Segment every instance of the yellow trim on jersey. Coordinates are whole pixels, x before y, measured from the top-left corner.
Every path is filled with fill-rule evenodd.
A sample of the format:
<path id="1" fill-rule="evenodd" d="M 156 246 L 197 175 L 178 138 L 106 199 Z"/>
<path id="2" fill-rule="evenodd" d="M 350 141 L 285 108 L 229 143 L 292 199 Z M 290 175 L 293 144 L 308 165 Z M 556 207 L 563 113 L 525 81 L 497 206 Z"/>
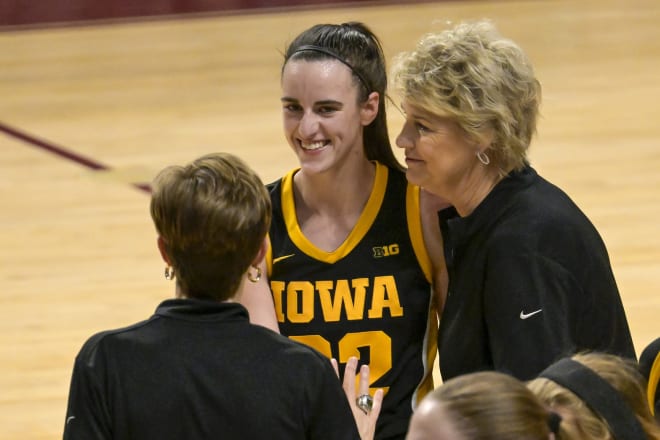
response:
<path id="1" fill-rule="evenodd" d="M 269 234 L 268 233 L 266 237 L 268 241 L 268 242 L 266 254 L 265 258 L 266 264 L 267 273 L 269 280 L 272 275 L 273 262 L 272 247 Z"/>
<path id="2" fill-rule="evenodd" d="M 437 336 L 438 322 L 436 309 L 433 295 L 431 295 L 427 325 L 425 335 L 424 348 L 425 352 L 424 375 L 414 394 L 415 407 L 420 404 L 424 397 L 429 393 L 434 390 L 435 386 L 433 374 L 433 370 L 438 348 L 437 345 Z"/>
<path id="3" fill-rule="evenodd" d="M 372 191 L 365 207 L 352 231 L 341 245 L 333 251 L 327 252 L 318 248 L 306 238 L 302 232 L 298 223 L 296 214 L 293 187 L 293 177 L 297 169 L 289 172 L 282 180 L 281 204 L 285 223 L 292 242 L 303 252 L 314 259 L 331 264 L 335 263 L 349 254 L 360 242 L 364 237 L 375 220 L 385 196 L 388 173 L 387 167 L 376 162 L 376 172 Z"/>
<path id="4" fill-rule="evenodd" d="M 660 380 L 660 354 L 657 354 L 650 371 L 648 382 L 647 395 L 648 401 L 652 415 L 656 416 L 655 415 L 655 396 L 657 391 L 658 383 Z"/>
<path id="5" fill-rule="evenodd" d="M 429 304 L 429 311 L 424 343 L 425 349 L 425 373 L 415 393 L 415 403 L 418 405 L 424 397 L 434 389 L 433 367 L 437 353 L 437 335 L 438 323 L 433 291 L 433 278 L 431 261 L 424 241 L 421 216 L 420 199 L 420 187 L 409 183 L 408 182 L 406 192 L 406 211 L 408 228 L 411 241 L 415 255 L 427 281 L 431 284 L 431 298 Z"/>
<path id="6" fill-rule="evenodd" d="M 408 183 L 406 193 L 406 204 L 407 220 L 410 237 L 413 248 L 419 264 L 428 282 L 433 284 L 432 266 L 431 261 L 426 248 L 423 235 L 420 206 L 420 188 L 419 186 Z"/>

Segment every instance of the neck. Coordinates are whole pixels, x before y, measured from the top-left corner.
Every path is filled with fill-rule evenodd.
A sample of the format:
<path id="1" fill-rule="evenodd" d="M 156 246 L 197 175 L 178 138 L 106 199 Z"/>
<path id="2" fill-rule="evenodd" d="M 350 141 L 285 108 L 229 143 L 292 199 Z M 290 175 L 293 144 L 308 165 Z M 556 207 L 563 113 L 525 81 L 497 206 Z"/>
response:
<path id="1" fill-rule="evenodd" d="M 471 174 L 457 186 L 453 203 L 454 206 L 461 217 L 465 217 L 471 214 L 488 195 L 492 190 L 502 179 L 501 175 L 493 166 Z"/>
<path id="2" fill-rule="evenodd" d="M 177 281 L 176 283 L 175 292 L 175 298 L 178 299 L 184 299 L 188 298 L 188 297 L 187 293 L 182 290 L 180 285 Z"/>
<path id="3" fill-rule="evenodd" d="M 331 213 L 335 216 L 357 211 L 361 212 L 371 193 L 375 177 L 376 167 L 371 161 L 363 160 L 355 167 L 346 167 L 336 170 L 330 170 L 322 173 L 312 174 L 305 174 L 303 170 L 299 171 L 294 177 L 294 190 L 296 207 L 296 211 L 310 210 L 310 211 Z"/>

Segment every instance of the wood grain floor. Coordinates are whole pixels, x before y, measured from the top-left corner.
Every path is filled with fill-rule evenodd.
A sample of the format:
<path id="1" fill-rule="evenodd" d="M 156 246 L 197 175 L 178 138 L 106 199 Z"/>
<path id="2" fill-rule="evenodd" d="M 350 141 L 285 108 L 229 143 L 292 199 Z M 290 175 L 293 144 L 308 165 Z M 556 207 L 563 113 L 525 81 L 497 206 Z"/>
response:
<path id="1" fill-rule="evenodd" d="M 173 295 L 173 285 L 165 280 L 148 211 L 148 196 L 132 184 L 150 181 L 156 171 L 169 164 L 185 163 L 209 151 L 226 150 L 245 158 L 269 182 L 296 164 L 281 132 L 279 73 L 283 46 L 298 32 L 316 22 L 365 21 L 381 36 L 388 58 L 412 46 L 424 32 L 442 29 L 447 22 L 486 17 L 493 19 L 504 34 L 519 42 L 532 58 L 544 88 L 543 118 L 530 157 L 540 173 L 566 190 L 592 219 L 607 242 L 638 352 L 660 332 L 660 73 L 660 2 L 653 0 L 451 2 L 226 16 L 0 33 L 0 281 L 0 439 L 52 439 L 61 437 L 72 362 L 83 341 L 95 331 L 126 325 L 149 316 L 159 301 Z M 401 128 L 401 117 L 393 110 L 389 115 L 393 135 Z M 96 170 L 80 163 L 82 159 L 103 166 Z M 50 144 L 70 158 L 43 149 Z"/>

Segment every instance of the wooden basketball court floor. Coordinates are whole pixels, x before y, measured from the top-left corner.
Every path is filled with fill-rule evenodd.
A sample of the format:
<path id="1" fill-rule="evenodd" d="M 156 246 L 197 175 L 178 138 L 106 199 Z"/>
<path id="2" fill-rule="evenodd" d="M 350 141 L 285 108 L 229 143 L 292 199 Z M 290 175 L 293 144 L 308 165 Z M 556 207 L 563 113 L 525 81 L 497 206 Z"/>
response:
<path id="1" fill-rule="evenodd" d="M 283 46 L 298 32 L 316 22 L 366 21 L 381 37 L 389 60 L 399 51 L 410 49 L 422 34 L 464 19 L 491 18 L 505 35 L 519 42 L 532 58 L 544 88 L 543 116 L 531 152 L 532 163 L 540 173 L 566 190 L 592 219 L 608 246 L 638 352 L 660 333 L 660 73 L 660 2 L 653 0 L 538 1 L 450 2 L 265 12 L 258 14 L 192 17 L 71 27 L 5 31 L 0 34 L 0 264 L 0 430 L 1 439 L 49 439 L 61 437 L 72 362 L 83 341 L 95 331 L 123 326 L 149 316 L 160 301 L 173 295 L 173 284 L 165 280 L 148 209 L 149 195 L 139 188 L 166 164 L 182 164 L 210 151 L 225 150 L 243 157 L 269 182 L 297 164 L 281 132 L 279 73 Z M 390 108 L 390 127 L 394 136 L 401 127 L 401 116 Z"/>

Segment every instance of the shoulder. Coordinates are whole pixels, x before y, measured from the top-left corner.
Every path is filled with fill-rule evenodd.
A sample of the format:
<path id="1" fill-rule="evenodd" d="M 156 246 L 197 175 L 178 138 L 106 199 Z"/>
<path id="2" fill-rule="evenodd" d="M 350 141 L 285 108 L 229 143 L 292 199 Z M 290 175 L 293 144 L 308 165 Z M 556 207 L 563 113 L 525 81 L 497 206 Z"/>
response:
<path id="1" fill-rule="evenodd" d="M 271 196 L 271 199 L 274 195 L 278 195 L 281 190 L 282 182 L 282 178 L 276 180 L 265 185 L 268 192 Z"/>
<path id="2" fill-rule="evenodd" d="M 386 166 L 376 161 L 376 166 L 380 173 L 385 175 L 386 180 L 389 184 L 393 183 L 399 185 L 407 185 L 407 180 L 405 172 L 399 169 Z"/>
<path id="3" fill-rule="evenodd" d="M 498 219 L 493 223 L 489 245 L 495 247 L 514 246 L 518 249 L 531 246 L 535 248 L 559 246 L 563 246 L 566 240 L 574 240 L 576 244 L 591 238 L 598 238 L 598 233 L 589 219 L 565 192 L 540 176 L 530 166 L 528 174 L 521 179 L 514 178 L 509 181 L 503 181 L 505 187 L 489 207 L 485 216 Z"/>
<path id="4" fill-rule="evenodd" d="M 102 331 L 95 334 L 88 338 L 82 346 L 76 358 L 77 362 L 84 364 L 91 365 L 97 364 L 107 353 L 112 351 L 118 345 L 129 342 L 135 338 L 137 333 L 155 320 L 159 319 L 156 315 L 147 320 L 141 321 L 132 325 L 116 329 Z"/>
<path id="5" fill-rule="evenodd" d="M 273 211 L 277 211 L 279 209 L 279 205 L 283 204 L 288 201 L 292 200 L 293 194 L 293 178 L 295 174 L 299 169 L 297 168 L 291 170 L 282 177 L 266 185 L 266 188 L 269 193 L 273 207 Z"/>
<path id="6" fill-rule="evenodd" d="M 583 212 L 565 191 L 536 173 L 534 169 L 529 167 L 528 185 L 520 185 L 517 189 L 514 183 L 511 194 L 513 213 L 532 220 L 537 224 L 550 226 L 562 222 L 568 222 L 572 223 L 588 221 Z"/>
<path id="7" fill-rule="evenodd" d="M 261 342 L 261 351 L 268 360 L 270 367 L 282 377 L 289 376 L 299 379 L 305 378 L 304 383 L 324 381 L 329 377 L 336 377 L 329 359 L 314 348 L 291 339 L 260 326 L 251 325 L 255 334 L 254 342 L 258 338 Z"/>
<path id="8" fill-rule="evenodd" d="M 305 344 L 298 342 L 280 334 L 260 326 L 256 325 L 251 325 L 254 331 L 258 333 L 260 337 L 264 338 L 264 343 L 268 344 L 276 352 L 281 356 L 284 361 L 296 359 L 308 363 L 329 363 L 329 359 L 313 348 Z"/>

